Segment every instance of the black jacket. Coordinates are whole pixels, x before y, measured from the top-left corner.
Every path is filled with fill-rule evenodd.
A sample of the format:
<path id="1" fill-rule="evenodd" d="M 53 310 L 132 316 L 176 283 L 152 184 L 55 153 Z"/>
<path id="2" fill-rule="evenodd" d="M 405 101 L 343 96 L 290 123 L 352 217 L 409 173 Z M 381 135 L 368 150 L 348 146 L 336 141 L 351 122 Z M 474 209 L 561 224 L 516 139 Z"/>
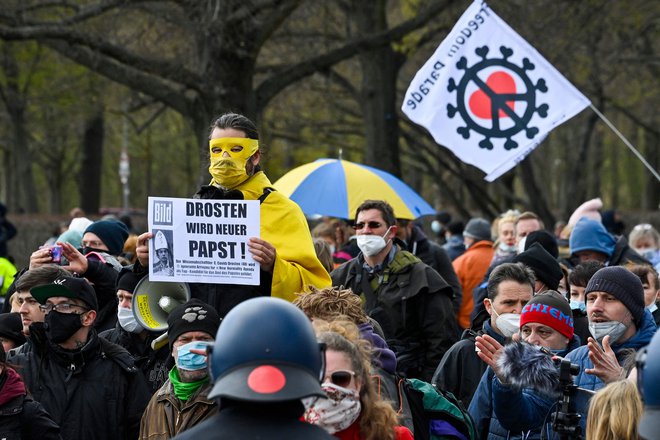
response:
<path id="1" fill-rule="evenodd" d="M 36 400 L 40 402 L 60 426 L 63 439 L 69 440 L 120 440 L 137 438 L 141 415 L 150 397 L 143 375 L 134 365 L 132 357 L 126 350 L 101 338 L 92 330 L 86 345 L 78 350 L 65 350 L 47 341 L 42 323 L 35 323 L 30 326 L 30 341 L 18 348 L 9 351 L 7 361 L 17 366 L 28 389 Z"/>
<path id="2" fill-rule="evenodd" d="M 224 399 L 219 413 L 196 426 L 174 437 L 173 440 L 255 440 L 259 439 L 280 440 L 329 440 L 336 439 L 321 428 L 299 420 L 305 410 L 300 401 L 292 402 L 283 402 L 268 404 L 259 404 L 251 402 L 241 403 L 230 401 Z"/>
<path id="3" fill-rule="evenodd" d="M 365 299 L 365 312 L 381 325 L 387 344 L 397 355 L 398 371 L 408 376 L 429 381 L 445 351 L 455 342 L 457 333 L 456 323 L 451 301 L 452 289 L 437 272 L 406 251 L 397 250 L 395 256 L 381 272 L 371 275 L 363 268 L 364 260 L 362 255 L 340 266 L 331 273 L 333 286 L 343 285 Z"/>
<path id="4" fill-rule="evenodd" d="M 117 321 L 117 306 L 118 306 L 115 287 L 118 273 L 111 265 L 98 261 L 92 261 L 88 260 L 88 270 L 82 275 L 92 283 L 96 294 L 99 307 L 97 312 L 97 316 L 93 327 L 99 332 L 114 328 Z"/>
<path id="5" fill-rule="evenodd" d="M 59 427 L 45 410 L 42 405 L 26 395 L 25 386 L 19 375 L 12 368 L 5 368 L 0 376 L 0 438 L 7 440 L 61 440 Z"/>
<path id="6" fill-rule="evenodd" d="M 493 330 L 489 321 L 483 322 L 483 328 L 478 332 L 468 329 L 464 331 L 460 341 L 456 342 L 444 355 L 434 374 L 431 383 L 440 389 L 450 391 L 458 399 L 462 401 L 463 405 L 468 408 L 483 374 L 489 366 L 479 358 L 475 350 L 475 344 L 476 336 L 487 334 L 496 339 L 499 343 L 504 344 L 505 338 Z"/>
<path id="7" fill-rule="evenodd" d="M 57 424 L 53 421 L 40 403 L 27 396 L 18 396 L 0 407 L 0 437 L 4 440 L 61 440 L 60 430 Z"/>
<path id="8" fill-rule="evenodd" d="M 454 295 L 452 301 L 455 314 L 459 310 L 462 299 L 462 289 L 460 283 L 452 265 L 452 261 L 444 248 L 435 242 L 430 241 L 419 226 L 414 225 L 411 235 L 406 245 L 406 249 L 414 255 L 421 259 L 424 263 L 436 270 L 451 287 Z"/>
<path id="9" fill-rule="evenodd" d="M 165 383 L 168 378 L 169 370 L 173 367 L 174 363 L 171 353 L 167 344 L 155 351 L 151 347 L 151 342 L 160 334 L 147 331 L 147 337 L 143 340 L 138 334 L 126 332 L 118 322 L 114 329 L 108 330 L 100 333 L 100 337 L 104 338 L 110 342 L 118 345 L 124 348 L 133 356 L 135 365 L 143 374 L 146 380 L 151 396 Z"/>

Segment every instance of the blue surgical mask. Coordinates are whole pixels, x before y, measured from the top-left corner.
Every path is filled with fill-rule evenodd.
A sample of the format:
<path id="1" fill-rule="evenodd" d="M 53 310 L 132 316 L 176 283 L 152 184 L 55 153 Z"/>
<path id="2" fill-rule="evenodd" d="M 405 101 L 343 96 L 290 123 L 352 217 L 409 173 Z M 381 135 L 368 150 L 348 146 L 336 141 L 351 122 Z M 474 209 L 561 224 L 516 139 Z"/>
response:
<path id="1" fill-rule="evenodd" d="M 195 371 L 204 369 L 208 367 L 208 356 L 197 354 L 190 351 L 192 349 L 205 350 L 210 344 L 209 342 L 201 341 L 194 341 L 177 348 L 177 353 L 176 364 L 179 369 L 190 371 Z"/>
<path id="2" fill-rule="evenodd" d="M 646 309 L 650 311 L 648 312 L 654 313 L 658 308 L 657 304 L 655 302 L 646 307 Z"/>
<path id="3" fill-rule="evenodd" d="M 586 313 L 586 303 L 582 301 L 572 300 L 571 298 L 570 303 L 570 308 L 573 310 L 578 310 L 578 309 L 584 313 Z"/>

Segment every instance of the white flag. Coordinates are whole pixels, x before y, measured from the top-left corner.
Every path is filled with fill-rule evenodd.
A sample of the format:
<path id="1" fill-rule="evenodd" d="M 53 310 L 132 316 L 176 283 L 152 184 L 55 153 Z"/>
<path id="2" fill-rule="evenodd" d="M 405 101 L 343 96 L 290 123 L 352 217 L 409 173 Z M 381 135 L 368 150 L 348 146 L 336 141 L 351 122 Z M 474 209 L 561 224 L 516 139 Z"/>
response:
<path id="1" fill-rule="evenodd" d="M 583 95 L 529 44 L 493 12 L 484 1 L 476 0 L 461 17 L 447 37 L 436 50 L 434 54 L 416 74 L 405 95 L 402 110 L 411 120 L 429 130 L 436 142 L 448 148 L 464 162 L 474 165 L 486 172 L 486 181 L 493 181 L 525 158 L 547 135 L 553 128 L 574 116 L 590 104 L 589 100 Z"/>

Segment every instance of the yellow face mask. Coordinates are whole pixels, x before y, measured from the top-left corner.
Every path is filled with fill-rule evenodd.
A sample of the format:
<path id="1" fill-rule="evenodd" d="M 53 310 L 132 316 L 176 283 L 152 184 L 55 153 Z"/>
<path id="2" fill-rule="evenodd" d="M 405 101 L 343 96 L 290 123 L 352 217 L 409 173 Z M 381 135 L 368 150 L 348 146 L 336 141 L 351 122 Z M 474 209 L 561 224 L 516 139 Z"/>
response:
<path id="1" fill-rule="evenodd" d="M 213 178 L 211 182 L 227 189 L 233 189 L 249 178 L 246 171 L 246 162 L 259 148 L 258 140 L 246 138 L 218 138 L 210 140 L 209 144 L 210 152 L 210 161 L 209 172 Z"/>

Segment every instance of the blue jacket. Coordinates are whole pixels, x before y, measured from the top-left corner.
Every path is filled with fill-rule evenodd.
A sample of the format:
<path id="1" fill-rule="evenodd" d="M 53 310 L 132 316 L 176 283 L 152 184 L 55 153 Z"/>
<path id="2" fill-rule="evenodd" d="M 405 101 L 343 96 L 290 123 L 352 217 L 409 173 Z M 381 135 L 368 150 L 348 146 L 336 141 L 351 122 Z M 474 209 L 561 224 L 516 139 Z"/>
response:
<path id="1" fill-rule="evenodd" d="M 605 383 L 601 379 L 596 376 L 585 373 L 585 369 L 593 368 L 593 364 L 588 357 L 589 352 L 588 347 L 584 345 L 568 353 L 566 359 L 579 366 L 580 372 L 575 378 L 575 383 L 578 387 L 596 391 L 604 387 Z M 620 350 L 628 348 L 637 350 L 648 344 L 653 336 L 657 328 L 655 322 L 651 313 L 645 309 L 641 325 L 637 332 L 629 339 L 620 344 L 616 344 L 612 346 L 613 351 L 618 354 Z M 623 360 L 619 358 L 619 363 Z"/>
<path id="2" fill-rule="evenodd" d="M 543 438 L 550 438 L 551 428 L 547 423 L 551 423 L 550 411 L 556 400 L 555 398 L 527 389 L 518 391 L 501 384 L 493 370 L 489 367 L 484 374 L 474 395 L 468 410 L 474 421 L 477 430 L 482 440 L 492 440 L 521 439 L 532 440 L 541 438 L 541 428 L 546 422 Z M 565 351 L 558 353 L 560 357 L 581 344 L 578 336 L 574 337 Z"/>

